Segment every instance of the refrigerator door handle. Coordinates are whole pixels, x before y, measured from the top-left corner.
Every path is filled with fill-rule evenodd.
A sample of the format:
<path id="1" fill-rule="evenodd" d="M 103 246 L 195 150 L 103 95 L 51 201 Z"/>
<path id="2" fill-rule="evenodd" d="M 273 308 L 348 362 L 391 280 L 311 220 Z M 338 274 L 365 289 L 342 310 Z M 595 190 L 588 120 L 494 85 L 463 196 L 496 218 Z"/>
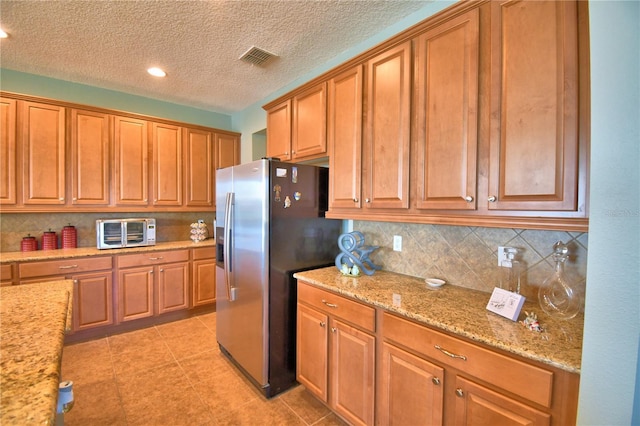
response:
<path id="1" fill-rule="evenodd" d="M 226 194 L 224 229 L 224 251 L 223 255 L 225 260 L 224 263 L 224 276 L 227 298 L 230 302 L 235 300 L 235 292 L 232 292 L 231 285 L 231 271 L 232 269 L 231 264 L 232 260 L 231 255 L 231 229 L 232 211 L 234 203 L 234 194 L 230 192 Z"/>

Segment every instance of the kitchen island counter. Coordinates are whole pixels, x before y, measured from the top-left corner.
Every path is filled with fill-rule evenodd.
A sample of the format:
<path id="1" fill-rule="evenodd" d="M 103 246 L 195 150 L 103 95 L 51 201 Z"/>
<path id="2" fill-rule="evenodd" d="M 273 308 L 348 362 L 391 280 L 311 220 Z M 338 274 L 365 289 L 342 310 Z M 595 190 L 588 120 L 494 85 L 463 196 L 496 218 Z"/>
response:
<path id="1" fill-rule="evenodd" d="M 357 278 L 343 276 L 335 266 L 296 273 L 294 277 L 322 288 L 362 301 L 421 323 L 459 336 L 573 373 L 580 373 L 584 318 L 582 314 L 568 321 L 556 320 L 546 315 L 535 301 L 526 301 L 518 319 L 523 320 L 526 312 L 535 312 L 544 331 L 540 333 L 528 330 L 519 322 L 515 322 L 488 311 L 486 307 L 491 294 L 448 284 L 438 288 L 427 287 L 423 279 L 385 271 L 378 271 L 372 276 L 363 275 Z"/>
<path id="2" fill-rule="evenodd" d="M 73 280 L 61 280 L 52 282 L 0 287 L 0 387 L 1 391 L 0 406 L 0 424 L 4 425 L 51 424 L 55 422 L 61 362 L 65 333 L 71 326 L 71 314 L 73 287 Z"/>
<path id="3" fill-rule="evenodd" d="M 0 264 L 4 263 L 34 261 L 46 260 L 67 259 L 77 257 L 100 256 L 119 254 L 128 254 L 190 248 L 209 247 L 214 246 L 214 239 L 210 239 L 195 243 L 190 240 L 184 241 L 160 242 L 153 246 L 133 247 L 100 250 L 95 247 L 87 247 L 64 249 L 44 250 L 21 252 L 4 252 L 0 253 Z"/>

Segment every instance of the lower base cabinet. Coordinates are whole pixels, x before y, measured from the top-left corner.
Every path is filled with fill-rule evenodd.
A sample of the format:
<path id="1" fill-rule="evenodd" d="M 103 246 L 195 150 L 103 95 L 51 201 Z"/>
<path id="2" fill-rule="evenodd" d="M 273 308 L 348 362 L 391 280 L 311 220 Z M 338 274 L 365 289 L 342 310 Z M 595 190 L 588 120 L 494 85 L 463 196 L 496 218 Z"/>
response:
<path id="1" fill-rule="evenodd" d="M 328 292 L 300 283 L 298 289 L 297 350 L 297 380 L 339 415 L 353 425 L 374 425 L 375 347 L 375 310 L 370 307 L 357 303 Z"/>
<path id="2" fill-rule="evenodd" d="M 214 303 L 216 299 L 216 272 L 215 247 L 208 247 L 206 248 L 200 248 L 192 249 L 192 307 L 195 307 Z"/>
<path id="3" fill-rule="evenodd" d="M 297 353 L 297 380 L 338 415 L 353 425 L 434 425 L 452 424 L 463 426 L 486 425 L 540 426 L 576 424 L 579 375 L 499 351 L 420 324 L 382 309 L 373 307 L 298 280 Z"/>
<path id="4" fill-rule="evenodd" d="M 74 286 L 72 319 L 73 327 L 73 331 L 79 331 L 92 328 L 106 326 L 110 325 L 114 323 L 113 315 L 112 282 L 113 271 L 94 273 L 76 275 L 72 276 Z"/>

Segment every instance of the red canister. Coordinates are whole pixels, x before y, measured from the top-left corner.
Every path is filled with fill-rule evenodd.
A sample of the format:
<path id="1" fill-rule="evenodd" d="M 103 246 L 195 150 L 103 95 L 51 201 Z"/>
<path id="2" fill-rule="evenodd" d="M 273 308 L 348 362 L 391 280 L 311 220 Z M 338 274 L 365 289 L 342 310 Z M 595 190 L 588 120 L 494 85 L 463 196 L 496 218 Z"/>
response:
<path id="1" fill-rule="evenodd" d="M 32 251 L 36 251 L 38 248 L 38 244 L 36 238 L 29 235 L 25 237 L 24 236 L 21 242 L 21 251 L 23 252 Z"/>
<path id="2" fill-rule="evenodd" d="M 75 227 L 70 224 L 67 226 L 63 227 L 61 234 L 61 249 L 73 248 L 77 248 L 77 231 Z"/>
<path id="3" fill-rule="evenodd" d="M 42 237 L 42 250 L 51 250 L 56 249 L 58 248 L 57 243 L 57 235 L 55 231 L 50 230 L 45 232 L 44 233 Z"/>

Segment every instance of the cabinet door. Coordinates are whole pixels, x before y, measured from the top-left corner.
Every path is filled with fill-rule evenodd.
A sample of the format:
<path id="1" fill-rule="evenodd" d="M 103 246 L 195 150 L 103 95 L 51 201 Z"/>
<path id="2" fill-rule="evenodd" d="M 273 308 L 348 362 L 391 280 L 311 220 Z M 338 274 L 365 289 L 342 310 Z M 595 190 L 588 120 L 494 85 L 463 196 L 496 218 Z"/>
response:
<path id="1" fill-rule="evenodd" d="M 23 151 L 23 201 L 25 205 L 41 204 L 48 205 L 65 205 L 65 108 L 53 105 L 23 101 L 20 116 L 22 133 L 21 140 Z"/>
<path id="2" fill-rule="evenodd" d="M 327 153 L 326 115 L 327 107 L 326 100 L 327 84 L 323 82 L 294 97 L 292 105 L 293 112 L 292 137 L 292 156 L 293 160 L 317 157 Z"/>
<path id="3" fill-rule="evenodd" d="M 185 205 L 191 207 L 212 207 L 214 203 L 214 197 L 215 177 L 213 139 L 210 132 L 194 129 L 184 128 L 185 150 L 185 163 L 184 167 L 185 175 Z"/>
<path id="4" fill-rule="evenodd" d="M 146 121 L 116 116 L 114 120 L 114 148 L 115 154 L 114 169 L 114 179 L 115 201 L 116 205 L 137 206 L 146 206 L 148 201 L 148 134 Z"/>
<path id="5" fill-rule="evenodd" d="M 17 100 L 6 98 L 0 98 L 0 205 L 15 205 L 17 202 L 17 177 L 16 173 L 17 157 L 16 134 L 17 129 L 16 122 Z"/>
<path id="6" fill-rule="evenodd" d="M 456 395 L 450 396 L 455 407 L 455 424 L 460 426 L 469 425 L 499 425 L 522 426 L 548 426 L 551 422 L 550 415 L 527 405 L 523 404 L 497 392 L 460 377 L 456 377 Z"/>
<path id="7" fill-rule="evenodd" d="M 352 424 L 372 425 L 374 421 L 374 389 L 375 367 L 375 338 L 371 334 L 365 333 L 338 320 L 331 319 L 331 328 L 330 387 L 330 406 Z"/>
<path id="8" fill-rule="evenodd" d="M 73 330 L 76 331 L 113 324 L 112 276 L 112 271 L 91 274 L 75 275 L 71 277 L 74 281 L 73 308 Z"/>
<path id="9" fill-rule="evenodd" d="M 99 205 L 104 206 L 109 204 L 109 193 L 110 153 L 109 142 L 110 138 L 109 131 L 109 114 L 74 109 L 70 111 L 71 186 L 72 205 Z"/>
<path id="10" fill-rule="evenodd" d="M 490 143 L 489 201 L 489 209 L 575 211 L 577 207 L 578 169 L 578 78 L 577 7 L 574 1 L 491 1 L 491 65 L 492 69 L 491 94 L 492 117 Z"/>
<path id="11" fill-rule="evenodd" d="M 363 158 L 363 165 L 365 208 L 382 208 L 405 209 L 409 208 L 409 174 L 411 83 L 411 42 L 406 42 L 368 61 L 367 66 L 366 117 L 365 138 Z"/>
<path id="12" fill-rule="evenodd" d="M 291 100 L 287 100 L 267 111 L 267 157 L 274 157 L 284 161 L 292 159 L 291 152 Z"/>
<path id="13" fill-rule="evenodd" d="M 154 271 L 152 266 L 133 268 L 119 271 L 118 288 L 118 318 L 119 322 L 128 321 L 152 316 L 154 312 L 153 306 L 154 290 Z"/>
<path id="14" fill-rule="evenodd" d="M 320 312 L 302 305 L 298 304 L 297 319 L 297 338 L 296 379 L 313 394 L 321 400 L 328 404 L 328 317 Z"/>
<path id="15" fill-rule="evenodd" d="M 158 314 L 169 312 L 182 309 L 187 309 L 189 306 L 189 264 L 186 262 L 180 263 L 162 265 L 157 267 L 158 293 Z"/>
<path id="16" fill-rule="evenodd" d="M 387 343 L 383 343 L 382 354 L 382 369 L 379 390 L 381 394 L 381 405 L 378 411 L 379 419 L 379 424 L 400 426 L 409 425 L 441 425 L 443 420 L 444 370 L 438 366 Z"/>
<path id="17" fill-rule="evenodd" d="M 226 168 L 235 165 L 240 164 L 240 142 L 239 137 L 231 135 L 221 134 L 215 133 L 216 149 L 216 169 Z"/>
<path id="18" fill-rule="evenodd" d="M 362 144 L 362 103 L 363 65 L 358 65 L 352 69 L 330 80 L 328 84 L 328 123 L 329 167 L 331 171 L 329 175 L 329 209 L 356 208 L 361 208 Z"/>
<path id="19" fill-rule="evenodd" d="M 156 123 L 152 123 L 152 150 L 153 156 L 152 173 L 153 206 L 180 206 L 182 203 L 183 176 L 182 171 L 182 133 L 180 127 L 171 125 Z"/>
<path id="20" fill-rule="evenodd" d="M 479 11 L 475 9 L 430 30 L 416 39 L 414 57 L 417 62 L 415 80 L 415 103 L 417 117 L 415 153 L 413 167 L 416 185 L 416 208 L 421 209 L 463 209 L 472 210 L 476 208 L 476 172 L 478 132 L 478 92 L 479 70 L 478 65 L 479 43 Z"/>
<path id="21" fill-rule="evenodd" d="M 213 303 L 216 297 L 215 288 L 216 284 L 215 279 L 215 270 L 216 264 L 214 259 L 205 259 L 203 260 L 194 260 L 192 263 L 192 304 L 194 307 Z"/>

